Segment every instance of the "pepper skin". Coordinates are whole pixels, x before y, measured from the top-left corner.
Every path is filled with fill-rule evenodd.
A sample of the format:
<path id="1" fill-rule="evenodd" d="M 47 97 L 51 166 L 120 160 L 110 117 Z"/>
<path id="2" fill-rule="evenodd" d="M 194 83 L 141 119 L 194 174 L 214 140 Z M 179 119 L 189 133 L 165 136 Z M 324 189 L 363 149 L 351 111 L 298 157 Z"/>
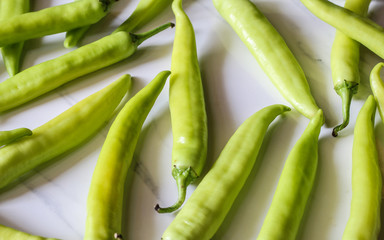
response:
<path id="1" fill-rule="evenodd" d="M 380 216 L 382 186 L 382 179 L 375 139 L 374 123 L 376 108 L 375 98 L 371 94 L 368 98 L 358 114 L 354 131 L 354 137 L 352 155 L 352 196 L 350 214 L 342 239 L 343 240 L 359 239 L 364 240 L 377 240 L 380 230 L 381 223 Z"/>
<path id="2" fill-rule="evenodd" d="M 185 199 L 186 191 L 187 186 L 198 178 L 202 171 L 206 161 L 208 132 L 207 127 L 207 120 L 204 96 L 197 54 L 195 36 L 194 30 L 192 24 L 182 8 L 182 0 L 173 0 L 172 9 L 176 18 L 176 28 L 172 56 L 169 96 L 173 139 L 172 156 L 172 175 L 176 181 L 178 187 L 179 195 L 177 202 L 172 206 L 165 208 L 156 205 L 155 209 L 160 213 L 172 212 L 178 209 L 183 203 Z"/>
<path id="3" fill-rule="evenodd" d="M 353 95 L 357 93 L 360 80 L 360 73 L 359 69 L 360 57 L 360 44 L 339 31 L 337 31 L 334 40 L 331 53 L 331 63 L 332 77 L 335 91 L 342 98 L 342 104 L 343 122 L 333 129 L 332 135 L 336 137 L 340 131 L 348 125 L 350 114 L 350 106 Z M 344 8 L 348 9 L 362 16 L 366 16 L 371 0 L 347 0 L 345 3 Z"/>
<path id="4" fill-rule="evenodd" d="M 227 214 L 249 175 L 257 159 L 258 153 L 269 125 L 276 117 L 290 109 L 283 105 L 272 105 L 262 109 L 247 119 L 237 130 L 229 140 L 217 160 L 207 174 L 202 180 L 175 218 L 164 232 L 162 238 L 164 240 L 207 240 L 212 238 Z"/>
<path id="5" fill-rule="evenodd" d="M 21 42 L 9 45 L 8 45 L 1 48 L 1 52 L 5 66 L 9 76 L 13 76 L 18 73 L 20 68 L 21 56 L 24 44 L 24 42 Z M 13 16 L 25 13 L 29 11 L 30 5 L 30 0 L 2 0 L 0 3 L 0 19 L 7 19 Z"/>
<path id="6" fill-rule="evenodd" d="M 323 122 L 323 114 L 321 109 L 311 120 L 304 132 L 291 151 L 287 159 L 271 204 L 259 234 L 257 240 L 293 240 L 297 239 L 298 232 L 306 209 L 307 209 L 317 173 L 318 159 L 318 142 L 319 136 Z"/>
<path id="7" fill-rule="evenodd" d="M 233 29 L 248 48 L 258 62 L 261 67 L 277 89 L 288 102 L 299 112 L 309 119 L 313 117 L 319 109 L 312 95 L 305 75 L 301 67 L 281 36 L 267 19 L 251 1 L 247 0 L 213 0 L 214 5 L 223 18 L 230 24 Z"/>
<path id="8" fill-rule="evenodd" d="M 123 198 L 128 170 L 131 164 L 134 152 L 142 126 L 155 101 L 162 90 L 167 79 L 170 73 L 169 71 L 163 71 L 156 76 L 150 83 L 127 102 L 114 121 L 109 131 L 101 151 L 93 174 L 87 202 L 87 216 L 84 240 L 110 240 L 116 233 L 116 236 L 121 236 L 121 225 L 123 209 Z"/>
<path id="9" fill-rule="evenodd" d="M 380 76 L 380 72 L 382 68 L 384 65 L 384 63 L 380 62 L 372 69 L 370 76 L 370 83 L 371 89 L 376 101 L 380 116 L 383 122 L 384 122 L 384 84 Z"/>
<path id="10" fill-rule="evenodd" d="M 131 79 L 129 75 L 125 75 L 113 83 L 79 102 L 67 110 L 48 122 L 33 130 L 33 135 L 24 138 L 0 148 L 0 189 L 3 189 L 16 180 L 33 169 L 73 149 L 88 140 L 100 130 L 112 116 L 115 109 L 122 99 L 128 90 L 131 84 Z"/>

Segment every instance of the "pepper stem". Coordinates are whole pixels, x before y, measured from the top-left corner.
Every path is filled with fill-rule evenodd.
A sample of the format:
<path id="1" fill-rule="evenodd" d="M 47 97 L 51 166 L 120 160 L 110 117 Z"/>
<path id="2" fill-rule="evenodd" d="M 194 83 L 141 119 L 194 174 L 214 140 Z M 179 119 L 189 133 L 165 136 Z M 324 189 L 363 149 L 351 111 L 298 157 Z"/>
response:
<path id="1" fill-rule="evenodd" d="M 183 170 L 176 168 L 174 168 L 172 174 L 176 181 L 178 190 L 178 198 L 177 202 L 173 205 L 169 207 L 165 208 L 160 207 L 158 203 L 155 207 L 155 210 L 159 213 L 169 213 L 179 209 L 184 202 L 186 197 L 186 190 L 188 185 L 196 178 L 196 174 L 194 172 L 191 167 L 188 168 Z"/>
<path id="2" fill-rule="evenodd" d="M 336 137 L 338 136 L 338 132 L 345 128 L 349 123 L 350 113 L 350 107 L 352 99 L 353 94 L 356 92 L 357 88 L 357 84 L 351 85 L 353 86 L 348 86 L 348 84 L 345 84 L 344 86 L 337 90 L 338 96 L 339 94 L 342 100 L 342 106 L 343 122 L 339 125 L 334 128 L 332 132 L 332 136 Z"/>
<path id="3" fill-rule="evenodd" d="M 137 46 L 141 44 L 143 42 L 149 38 L 166 29 L 170 27 L 174 27 L 175 25 L 175 24 L 170 22 L 156 28 L 146 32 L 138 34 L 130 33 L 134 42 L 138 45 Z"/>

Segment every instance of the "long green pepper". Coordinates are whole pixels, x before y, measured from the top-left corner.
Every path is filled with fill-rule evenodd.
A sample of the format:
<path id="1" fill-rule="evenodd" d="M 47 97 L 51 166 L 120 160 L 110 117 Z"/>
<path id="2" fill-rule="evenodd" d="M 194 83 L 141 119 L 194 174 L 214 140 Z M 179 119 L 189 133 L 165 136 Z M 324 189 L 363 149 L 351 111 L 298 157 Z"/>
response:
<path id="1" fill-rule="evenodd" d="M 213 0 L 213 4 L 221 15 L 231 26 L 253 55 L 274 85 L 282 95 L 295 109 L 308 118 L 312 118 L 319 109 L 312 95 L 305 75 L 301 67 L 281 36 L 257 7 L 250 0 Z"/>
<path id="2" fill-rule="evenodd" d="M 357 93 L 360 80 L 360 73 L 359 69 L 360 57 L 360 44 L 339 31 L 336 31 L 336 33 L 331 53 L 331 66 L 333 82 L 335 91 L 342 98 L 342 104 L 343 122 L 334 128 L 332 134 L 333 136 L 337 136 L 339 131 L 345 128 L 349 124 L 350 108 L 351 102 L 353 95 Z M 366 16 L 371 0 L 347 0 L 345 3 L 344 8 L 348 9 L 362 16 Z"/>
<path id="3" fill-rule="evenodd" d="M 375 139 L 374 123 L 376 108 L 376 104 L 373 95 L 369 96 L 359 113 L 356 122 L 354 132 L 354 137 L 352 155 L 352 198 L 350 212 L 350 216 L 343 234 L 342 240 L 360 239 L 363 240 L 377 240 L 381 226 L 380 213 L 382 194 L 382 179 Z"/>
<path id="4" fill-rule="evenodd" d="M 125 31 L 121 31 L 107 36 L 54 59 L 46 61 L 31 67 L 10 78 L 0 83 L 0 113 L 18 106 L 46 93 L 62 85 L 79 77 L 108 66 L 127 58 L 133 54 L 141 43 L 148 38 L 173 25 L 169 23 L 142 34 L 132 34 Z"/>
<path id="5" fill-rule="evenodd" d="M 125 75 L 103 89 L 82 100 L 67 110 L 48 122 L 33 130 L 33 135 L 24 138 L 0 148 L 0 189 L 3 189 L 16 180 L 33 169 L 73 149 L 88 140 L 100 130 L 112 116 L 116 108 L 128 90 L 131 84 L 131 79 L 129 75 Z"/>
<path id="6" fill-rule="evenodd" d="M 111 5 L 116 1 L 114 0 L 80 0 L 74 2 L 51 7 L 34 12 L 29 12 L 5 19 L 0 21 L 0 47 L 15 43 L 21 42 L 26 40 L 63 32 L 80 27 L 92 24 L 98 21 L 108 13 Z"/>
<path id="7" fill-rule="evenodd" d="M 203 89 L 197 54 L 195 36 L 193 27 L 188 17 L 182 8 L 182 0 L 174 0 L 172 4 L 172 9 L 176 18 L 176 28 L 172 56 L 169 96 L 173 139 L 172 158 L 172 174 L 176 181 L 178 187 L 179 195 L 178 201 L 172 206 L 166 208 L 162 208 L 157 204 L 155 208 L 159 213 L 171 212 L 179 208 L 183 203 L 185 199 L 187 186 L 199 177 L 205 164 L 207 151 L 207 118 L 206 114 Z"/>
<path id="8" fill-rule="evenodd" d="M 1 52 L 5 66 L 9 76 L 13 76 L 19 72 L 22 52 L 23 50 L 24 42 L 19 42 L 9 45 L 5 46 L 1 48 Z M 25 13 L 29 11 L 30 7 L 30 0 L 2 0 L 0 3 L 0 21 L 10 18 L 13 16 Z"/>
<path id="9" fill-rule="evenodd" d="M 59 240 L 55 238 L 47 238 L 39 236 L 32 235 L 18 230 L 13 228 L 2 225 L 0 225 L 0 240 Z"/>
<path id="10" fill-rule="evenodd" d="M 304 215 L 309 203 L 310 196 L 312 192 L 317 173 L 318 159 L 318 140 L 323 122 L 323 114 L 321 109 L 311 120 L 304 132 L 291 151 L 287 159 L 281 175 L 270 207 L 263 224 L 257 240 L 293 240 L 297 239 L 298 232 Z"/>
<path id="11" fill-rule="evenodd" d="M 127 102 L 114 121 L 109 131 L 101 151 L 93 174 L 87 202 L 87 213 L 86 226 L 84 240 L 101 240 L 122 239 L 121 230 L 123 198 L 128 170 L 131 164 L 134 151 L 137 143 L 141 128 L 148 114 L 161 91 L 170 73 L 169 71 L 164 71 L 155 76 L 157 77 Z"/>
<path id="12" fill-rule="evenodd" d="M 384 58 L 384 49 L 382 46 L 384 42 L 384 28 L 374 22 L 368 18 L 364 16 L 359 15 L 349 10 L 339 6 L 329 1 L 325 0 L 300 0 L 307 9 L 320 19 L 339 30 L 349 37 L 359 42 L 363 45 L 382 58 Z"/>
<path id="13" fill-rule="evenodd" d="M 207 240 L 211 239 L 221 224 L 243 186 L 251 171 L 257 159 L 258 153 L 267 130 L 272 121 L 278 116 L 283 113 L 291 109 L 283 105 L 271 105 L 260 110 L 247 119 L 236 131 L 231 137 L 213 166 L 202 180 L 175 218 L 164 232 L 162 238 L 164 240 Z"/>

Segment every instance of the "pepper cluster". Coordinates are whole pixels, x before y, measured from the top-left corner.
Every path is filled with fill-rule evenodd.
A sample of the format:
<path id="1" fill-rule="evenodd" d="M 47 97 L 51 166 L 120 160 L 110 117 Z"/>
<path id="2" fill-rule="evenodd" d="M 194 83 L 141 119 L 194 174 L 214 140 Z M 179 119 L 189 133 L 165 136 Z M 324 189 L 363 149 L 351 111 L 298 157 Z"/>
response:
<path id="1" fill-rule="evenodd" d="M 218 158 L 205 175 L 208 146 L 208 121 L 193 25 L 183 8 L 182 0 L 141 0 L 130 17 L 108 36 L 77 48 L 61 56 L 19 71 L 24 41 L 61 32 L 67 32 L 64 47 L 71 48 L 77 47 L 89 28 L 106 16 L 115 0 L 80 0 L 30 13 L 28 0 L 0 0 L 0 45 L 5 65 L 10 77 L 0 83 L 0 112 L 11 111 L 69 82 L 130 57 L 144 41 L 175 24 L 167 23 L 144 33 L 133 33 L 170 7 L 175 17 L 176 27 L 173 45 L 170 71 L 162 71 L 146 86 L 127 101 L 123 100 L 131 87 L 131 75 L 124 75 L 103 89 L 89 96 L 48 122 L 33 130 L 21 128 L 0 132 L 0 191 L 7 191 L 21 181 L 27 181 L 35 168 L 42 168 L 84 144 L 111 122 L 94 170 L 88 196 L 84 240 L 124 239 L 122 226 L 126 181 L 143 124 L 169 77 L 169 103 L 173 140 L 171 164 L 179 195 L 175 204 L 168 207 L 154 206 L 158 213 L 169 213 L 181 209 L 162 235 L 163 240 L 211 240 L 229 212 L 254 167 L 260 161 L 259 152 L 270 125 L 279 115 L 289 115 L 290 107 L 280 104 L 275 104 L 261 109 L 244 121 L 228 141 Z M 297 239 L 314 190 L 318 167 L 320 134 L 325 120 L 322 109 L 316 104 L 303 70 L 283 38 L 251 0 L 213 0 L 213 5 L 244 43 L 276 88 L 292 107 L 310 120 L 307 127 L 288 155 L 271 204 L 257 239 Z M 345 228 L 343 239 L 377 239 L 380 229 L 380 216 L 382 181 L 377 150 L 375 142 L 374 119 L 377 106 L 384 121 L 384 85 L 379 75 L 384 63 L 379 63 L 371 72 L 370 80 L 372 92 L 359 112 L 354 129 L 352 180 L 352 198 L 350 216 Z M 352 96 L 357 93 L 359 81 L 359 49 L 361 43 L 383 59 L 384 28 L 376 24 L 367 17 L 370 0 L 349 0 L 341 7 L 324 0 L 300 0 L 304 5 L 318 17 L 336 28 L 337 32 L 332 51 L 332 73 L 335 91 L 341 96 L 343 105 L 343 122 L 332 130 L 334 137 L 349 124 Z M 34 236 L 0 224 L 0 239 L 53 239 Z M 200 180 L 192 195 L 186 200 L 187 186 Z"/>

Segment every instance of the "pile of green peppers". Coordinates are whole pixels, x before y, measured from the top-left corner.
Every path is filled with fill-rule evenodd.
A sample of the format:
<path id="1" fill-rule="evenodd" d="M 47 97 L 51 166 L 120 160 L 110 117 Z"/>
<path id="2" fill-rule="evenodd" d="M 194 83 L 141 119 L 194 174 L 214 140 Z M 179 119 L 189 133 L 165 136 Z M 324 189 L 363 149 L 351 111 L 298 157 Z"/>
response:
<path id="1" fill-rule="evenodd" d="M 205 174 L 208 146 L 208 119 L 193 25 L 184 9 L 182 0 L 140 0 L 131 16 L 108 36 L 77 48 L 68 53 L 21 71 L 23 44 L 27 40 L 66 31 L 65 48 L 77 47 L 89 28 L 106 16 L 114 5 L 115 0 L 76 0 L 70 3 L 31 12 L 29 0 L 0 0 L 0 47 L 9 77 L 0 83 L 0 113 L 10 111 L 67 83 L 85 75 L 110 66 L 133 55 L 143 41 L 171 27 L 175 27 L 170 71 L 162 71 L 147 85 L 127 101 L 123 101 L 131 87 L 131 75 L 124 75 L 109 85 L 79 102 L 61 114 L 36 129 L 20 128 L 0 131 L 0 192 L 7 191 L 33 174 L 32 170 L 56 161 L 61 156 L 82 146 L 111 122 L 93 174 L 88 197 L 84 239 L 91 240 L 124 239 L 122 226 L 126 180 L 143 124 L 169 77 L 169 102 L 173 139 L 171 169 L 179 194 L 176 202 L 169 207 L 154 206 L 158 213 L 170 213 L 182 208 L 161 236 L 162 240 L 207 240 L 212 239 L 227 215 L 254 167 L 261 159 L 258 155 L 270 125 L 281 115 L 289 117 L 290 107 L 279 104 L 264 107 L 245 120 L 228 141 L 218 158 Z M 325 118 L 323 111 L 316 103 L 302 68 L 280 34 L 251 0 L 211 0 L 220 15 L 232 28 L 252 54 L 276 88 L 292 107 L 309 120 L 308 125 L 288 155 L 269 209 L 259 233 L 257 240 L 292 240 L 297 239 L 313 194 L 318 169 L 319 141 Z M 367 98 L 356 119 L 352 152 L 352 198 L 349 218 L 344 231 L 342 240 L 363 239 L 376 240 L 380 231 L 380 217 L 382 181 L 374 128 L 376 108 L 384 121 L 384 85 L 379 75 L 384 63 L 379 63 L 372 70 L 370 77 L 371 95 Z M 357 93 L 360 80 L 359 69 L 360 43 L 383 58 L 384 27 L 379 26 L 366 16 L 371 0 L 346 0 L 344 8 L 325 0 L 301 0 L 302 4 L 317 17 L 336 28 L 337 32 L 332 48 L 331 63 L 335 91 L 342 97 L 343 122 L 332 130 L 335 137 L 349 124 L 352 96 Z M 176 23 L 167 23 L 141 34 L 133 33 L 150 22 L 166 9 L 171 9 Z M 55 239 L 36 236 L 0 224 L 0 239 Z M 190 197 L 186 197 L 187 186 L 198 181 L 197 186 Z"/>

